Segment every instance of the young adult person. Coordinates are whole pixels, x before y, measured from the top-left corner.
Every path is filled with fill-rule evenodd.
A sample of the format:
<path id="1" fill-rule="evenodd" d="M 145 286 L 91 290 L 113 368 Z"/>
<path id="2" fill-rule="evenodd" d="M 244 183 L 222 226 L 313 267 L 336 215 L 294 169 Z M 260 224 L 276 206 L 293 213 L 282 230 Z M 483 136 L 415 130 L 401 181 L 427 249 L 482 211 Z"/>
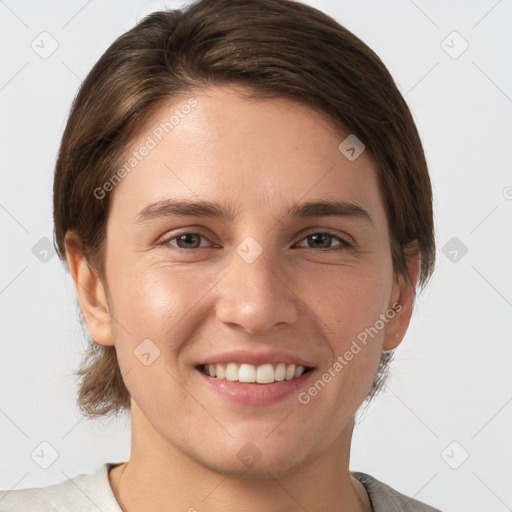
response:
<path id="1" fill-rule="evenodd" d="M 363 42 L 330 17 L 302 3 L 285 0 L 200 0 L 181 10 L 155 12 L 115 41 L 90 72 L 75 99 L 64 134 L 55 171 L 54 192 L 55 237 L 60 256 L 69 266 L 92 343 L 88 359 L 80 371 L 79 405 L 90 419 L 130 409 L 132 425 L 131 457 L 122 464 L 105 463 L 93 475 L 81 475 L 50 487 L 0 492 L 0 510 L 100 510 L 104 512 L 193 511 L 435 511 L 432 507 L 404 495 L 368 474 L 348 470 L 355 413 L 381 389 L 392 352 L 403 339 L 410 320 L 416 289 L 426 283 L 435 263 L 431 186 L 421 142 L 408 107 L 382 62 Z"/>

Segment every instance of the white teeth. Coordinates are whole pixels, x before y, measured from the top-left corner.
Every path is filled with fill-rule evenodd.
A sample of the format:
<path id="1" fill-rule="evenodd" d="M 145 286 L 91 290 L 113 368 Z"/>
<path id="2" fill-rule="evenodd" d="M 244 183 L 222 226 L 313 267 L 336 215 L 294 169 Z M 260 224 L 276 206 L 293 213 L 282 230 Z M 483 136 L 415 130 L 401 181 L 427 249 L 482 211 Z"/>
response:
<path id="1" fill-rule="evenodd" d="M 281 363 L 279 364 L 278 364 L 275 370 L 275 374 L 274 377 L 275 381 L 282 381 L 285 379 L 286 373 L 286 368 L 285 364 Z"/>
<path id="2" fill-rule="evenodd" d="M 237 381 L 238 379 L 238 365 L 234 363 L 229 363 L 226 367 L 225 375 L 225 379 L 229 381 Z"/>
<path id="3" fill-rule="evenodd" d="M 255 383 L 264 384 L 294 379 L 299 377 L 305 373 L 306 369 L 304 366 L 288 365 L 280 363 L 275 366 L 269 363 L 261 365 L 257 367 L 253 365 L 244 363 L 240 365 L 236 363 L 229 363 L 226 365 L 221 364 L 211 365 L 205 365 L 203 368 L 205 373 L 211 377 L 231 381 L 238 381 L 244 383 Z"/>
<path id="4" fill-rule="evenodd" d="M 291 365 L 287 367 L 285 376 L 286 380 L 291 380 L 294 378 L 295 374 L 295 365 Z"/>
<path id="5" fill-rule="evenodd" d="M 275 379 L 273 366 L 270 364 L 265 364 L 257 367 L 257 376 L 256 381 L 259 383 L 272 383 Z"/>
<path id="6" fill-rule="evenodd" d="M 241 364 L 238 373 L 238 378 L 239 382 L 243 382 L 250 383 L 256 381 L 256 370 L 253 365 L 245 364 Z"/>
<path id="7" fill-rule="evenodd" d="M 216 367 L 216 377 L 220 379 L 225 379 L 225 369 L 223 365 L 217 364 Z"/>

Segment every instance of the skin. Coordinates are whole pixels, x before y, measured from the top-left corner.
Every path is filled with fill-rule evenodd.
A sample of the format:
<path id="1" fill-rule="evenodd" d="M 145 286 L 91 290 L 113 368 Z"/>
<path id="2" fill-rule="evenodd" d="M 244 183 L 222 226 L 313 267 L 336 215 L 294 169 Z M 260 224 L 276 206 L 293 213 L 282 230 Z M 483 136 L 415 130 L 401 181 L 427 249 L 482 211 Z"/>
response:
<path id="1" fill-rule="evenodd" d="M 132 398 L 132 441 L 130 461 L 111 470 L 109 477 L 115 496 L 124 511 L 170 510 L 227 511 L 372 511 L 370 502 L 362 485 L 348 472 L 354 415 L 371 388 L 382 351 L 398 346 L 409 325 L 420 256 L 409 256 L 410 283 L 393 273 L 387 221 L 374 163 L 367 151 L 351 162 L 337 148 L 348 134 L 308 106 L 283 98 L 252 101 L 243 98 L 236 87 L 215 87 L 192 94 L 199 103 L 114 189 L 106 239 L 106 284 L 91 270 L 69 232 L 67 239 L 67 258 L 91 337 L 99 344 L 115 346 L 126 385 Z M 274 347 L 313 362 L 318 379 L 347 350 L 359 333 L 372 325 L 397 302 L 402 308 L 307 406 L 297 401 L 297 393 L 269 406 L 236 404 L 206 388 L 193 365 L 207 356 L 238 348 L 261 352 Z M 136 217 L 147 204 L 171 198 L 199 199 L 223 202 L 238 214 L 234 220 L 187 216 L 155 218 L 139 224 Z M 349 201 L 367 210 L 372 222 L 353 217 L 288 218 L 283 214 L 290 203 L 329 199 Z M 134 142 L 132 150 L 140 147 L 153 128 L 186 101 L 174 100 L 160 109 Z M 160 356 L 147 367 L 132 353 L 146 337 L 159 347 Z M 249 235 L 259 242 L 263 253 L 252 263 L 245 262 L 235 250 Z M 236 454 L 248 441 L 257 447 L 262 457 L 252 468 L 243 465 Z M 194 252 L 169 240 L 174 236 L 199 232 L 206 237 L 189 240 L 202 247 Z M 354 247 L 348 249 L 333 237 L 322 245 L 307 236 L 327 231 L 346 240 Z"/>

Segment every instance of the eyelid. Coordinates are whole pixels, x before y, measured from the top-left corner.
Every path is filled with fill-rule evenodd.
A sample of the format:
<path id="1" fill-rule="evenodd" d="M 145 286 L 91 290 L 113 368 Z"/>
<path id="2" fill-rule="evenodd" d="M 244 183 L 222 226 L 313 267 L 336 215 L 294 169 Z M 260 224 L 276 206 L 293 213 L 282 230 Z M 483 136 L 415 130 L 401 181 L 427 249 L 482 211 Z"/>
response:
<path id="1" fill-rule="evenodd" d="M 316 234 L 326 234 L 337 240 L 339 243 L 339 245 L 325 249 L 317 249 L 310 247 L 304 247 L 304 249 L 315 251 L 319 250 L 320 251 L 328 252 L 330 250 L 334 250 L 340 246 L 347 248 L 353 248 L 354 245 L 343 237 L 338 234 L 334 233 L 330 231 L 320 230 L 316 230 L 305 234 L 299 241 L 300 243 L 304 240 L 309 236 Z"/>
<path id="2" fill-rule="evenodd" d="M 206 239 L 212 243 L 209 237 L 205 232 L 198 228 L 185 228 L 177 232 L 167 233 L 162 236 L 158 239 L 156 243 L 160 245 L 167 245 L 173 240 L 183 235 L 187 234 L 191 234 L 198 235 Z M 197 250 L 202 248 L 197 248 L 195 249 L 190 249 L 189 251 Z M 178 249 L 185 250 L 178 247 L 176 248 Z"/>
<path id="3" fill-rule="evenodd" d="M 307 228 L 300 233 L 301 238 L 300 241 L 306 237 L 313 234 L 328 234 L 335 238 L 340 240 L 345 243 L 347 247 L 353 247 L 357 245 L 355 240 L 348 233 L 344 232 L 340 232 L 331 228 L 321 227 L 313 227 L 311 228 Z"/>

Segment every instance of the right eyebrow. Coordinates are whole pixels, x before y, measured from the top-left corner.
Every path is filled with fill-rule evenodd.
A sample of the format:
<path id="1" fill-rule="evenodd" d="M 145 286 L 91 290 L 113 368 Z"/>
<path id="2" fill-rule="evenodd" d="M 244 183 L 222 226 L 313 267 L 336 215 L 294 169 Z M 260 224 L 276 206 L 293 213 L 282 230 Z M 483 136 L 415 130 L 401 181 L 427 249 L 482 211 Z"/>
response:
<path id="1" fill-rule="evenodd" d="M 168 199 L 149 204 L 140 211 L 136 219 L 137 224 L 161 217 L 185 216 L 204 217 L 210 217 L 219 218 L 228 221 L 233 221 L 236 216 L 235 212 L 216 202 L 206 201 L 193 201 L 185 199 Z"/>

